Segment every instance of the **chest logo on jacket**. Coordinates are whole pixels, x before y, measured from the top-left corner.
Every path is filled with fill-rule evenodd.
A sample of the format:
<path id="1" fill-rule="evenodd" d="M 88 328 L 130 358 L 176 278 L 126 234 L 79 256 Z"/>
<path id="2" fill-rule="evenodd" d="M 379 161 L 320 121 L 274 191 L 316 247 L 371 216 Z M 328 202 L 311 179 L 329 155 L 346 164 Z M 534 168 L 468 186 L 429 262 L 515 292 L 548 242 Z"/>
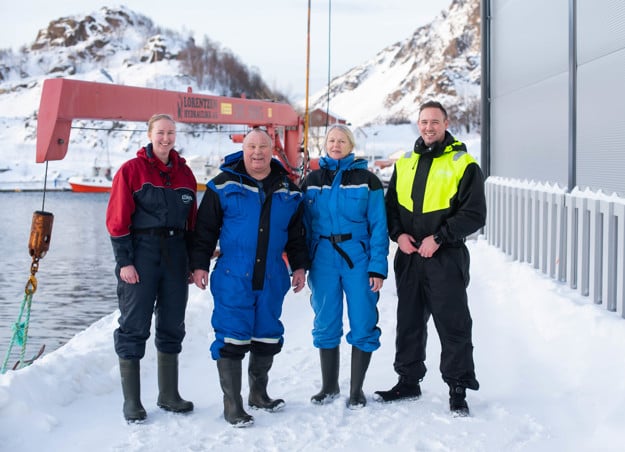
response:
<path id="1" fill-rule="evenodd" d="M 194 199 L 192 195 L 186 194 L 182 194 L 181 199 L 184 204 L 189 204 L 194 201 Z"/>

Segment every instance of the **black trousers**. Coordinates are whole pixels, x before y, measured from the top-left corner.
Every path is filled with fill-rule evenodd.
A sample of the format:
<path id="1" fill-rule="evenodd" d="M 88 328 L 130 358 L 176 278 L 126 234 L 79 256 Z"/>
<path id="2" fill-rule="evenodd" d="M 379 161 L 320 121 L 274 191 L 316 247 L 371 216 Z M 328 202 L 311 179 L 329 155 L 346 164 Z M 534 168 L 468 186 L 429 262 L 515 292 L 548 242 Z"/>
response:
<path id="1" fill-rule="evenodd" d="M 157 350 L 163 353 L 174 354 L 180 353 L 185 332 L 185 313 L 188 295 L 188 269 L 186 243 L 183 236 L 165 237 L 141 235 L 134 238 L 134 264 L 141 282 L 129 285 L 120 279 L 120 268 L 115 268 L 118 281 L 117 291 L 120 313 L 119 326 L 114 332 L 114 343 L 116 352 L 122 359 L 141 359 L 145 353 L 146 342 L 150 335 L 151 322 L 153 313 L 155 318 L 155 345 Z"/>
<path id="2" fill-rule="evenodd" d="M 425 365 L 428 321 L 432 316 L 441 344 L 440 371 L 445 382 L 453 386 L 458 385 L 475 390 L 479 388 L 474 369 L 472 335 L 472 320 L 469 309 L 466 289 L 469 282 L 469 269 L 470 259 L 468 249 L 462 244 L 454 247 L 440 247 L 433 257 L 425 259 L 416 253 L 408 255 L 397 249 L 394 264 L 398 296 L 395 367 L 397 374 L 416 380 L 422 380 L 427 370 Z"/>

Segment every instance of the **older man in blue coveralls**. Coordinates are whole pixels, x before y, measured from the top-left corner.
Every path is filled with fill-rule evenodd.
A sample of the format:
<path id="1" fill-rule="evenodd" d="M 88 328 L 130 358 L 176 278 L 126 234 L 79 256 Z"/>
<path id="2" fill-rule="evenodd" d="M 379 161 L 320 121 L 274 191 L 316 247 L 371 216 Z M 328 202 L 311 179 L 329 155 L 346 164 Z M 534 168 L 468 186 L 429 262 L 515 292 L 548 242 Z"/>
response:
<path id="1" fill-rule="evenodd" d="M 265 130 L 253 129 L 243 140 L 243 151 L 227 156 L 221 168 L 222 172 L 207 184 L 207 188 L 199 208 L 193 248 L 191 252 L 191 267 L 195 284 L 202 289 L 207 288 L 210 260 L 219 241 L 220 254 L 210 278 L 210 288 L 215 303 L 211 322 L 215 332 L 215 339 L 211 346 L 212 358 L 216 361 L 224 397 L 224 417 L 232 426 L 241 427 L 253 424 L 253 417 L 243 410 L 241 391 L 242 358 L 250 351 L 248 375 L 250 388 L 248 403 L 250 407 L 274 412 L 285 405 L 282 399 L 271 399 L 267 394 L 268 372 L 272 365 L 274 355 L 282 350 L 284 328 L 280 320 L 284 298 L 291 285 L 297 293 L 306 285 L 305 272 L 309 264 L 302 219 L 303 215 L 302 192 L 288 177 L 288 173 L 278 161 L 272 158 L 273 152 L 272 138 Z M 284 251 L 293 272 L 289 282 L 289 270 L 283 258 Z"/>

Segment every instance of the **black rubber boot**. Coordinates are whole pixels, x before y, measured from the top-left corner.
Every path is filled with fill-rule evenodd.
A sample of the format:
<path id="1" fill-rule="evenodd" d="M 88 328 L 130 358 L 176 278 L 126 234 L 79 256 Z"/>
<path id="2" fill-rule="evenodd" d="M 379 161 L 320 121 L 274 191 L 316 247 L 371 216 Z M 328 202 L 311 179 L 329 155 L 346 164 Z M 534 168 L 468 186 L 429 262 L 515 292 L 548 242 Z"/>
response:
<path id="1" fill-rule="evenodd" d="M 234 427 L 248 427 L 254 423 L 254 418 L 244 411 L 241 394 L 242 374 L 242 365 L 241 360 L 237 360 L 224 358 L 217 359 L 217 366 L 219 374 L 220 385 L 224 394 L 223 400 L 224 404 L 224 419 Z"/>
<path id="2" fill-rule="evenodd" d="M 374 394 L 374 399 L 381 402 L 390 402 L 398 400 L 417 400 L 421 395 L 421 390 L 418 381 L 413 380 L 403 376 L 400 376 L 398 382 L 394 387 L 387 391 L 376 391 Z"/>
<path id="3" fill-rule="evenodd" d="M 267 395 L 268 375 L 268 371 L 272 368 L 273 358 L 272 354 L 267 356 L 250 353 L 248 372 L 250 391 L 248 401 L 249 406 L 253 408 L 261 409 L 272 412 L 282 409 L 285 405 L 284 399 L 272 399 Z"/>
<path id="4" fill-rule="evenodd" d="M 157 352 L 158 374 L 158 381 L 159 393 L 157 401 L 157 405 L 164 410 L 177 413 L 186 413 L 192 411 L 194 407 L 192 402 L 182 399 L 179 394 L 178 387 L 178 354 L 169 354 Z"/>
<path id="5" fill-rule="evenodd" d="M 339 384 L 338 385 L 340 357 L 340 350 L 338 346 L 331 349 L 320 349 L 319 348 L 322 378 L 322 388 L 320 392 L 312 396 L 311 399 L 311 403 L 320 405 L 330 403 L 338 397 L 340 393 Z"/>
<path id="6" fill-rule="evenodd" d="M 450 406 L 450 410 L 453 415 L 457 417 L 464 417 L 469 416 L 469 409 L 468 405 L 466 401 L 466 388 L 459 386 L 454 386 L 456 387 L 450 385 L 450 389 L 449 393 L 450 397 L 449 402 Z"/>
<path id="7" fill-rule="evenodd" d="M 124 399 L 123 410 L 124 417 L 128 423 L 137 423 L 141 422 L 147 418 L 147 414 L 141 403 L 140 396 L 140 360 L 128 360 L 119 358 L 119 363 L 122 387 L 123 395 Z"/>
<path id="8" fill-rule="evenodd" d="M 352 347 L 351 364 L 350 396 L 347 402 L 347 407 L 351 409 L 359 409 L 365 407 L 367 402 L 366 398 L 362 389 L 365 377 L 371 358 L 371 352 L 365 352 L 356 347 Z"/>

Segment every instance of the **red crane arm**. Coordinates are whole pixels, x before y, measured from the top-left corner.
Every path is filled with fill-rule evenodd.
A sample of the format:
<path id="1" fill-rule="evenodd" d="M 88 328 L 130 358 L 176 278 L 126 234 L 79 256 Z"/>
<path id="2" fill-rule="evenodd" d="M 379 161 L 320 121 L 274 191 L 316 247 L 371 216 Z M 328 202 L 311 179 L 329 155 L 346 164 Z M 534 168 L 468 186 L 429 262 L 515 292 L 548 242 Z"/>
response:
<path id="1" fill-rule="evenodd" d="M 301 146 L 303 135 L 303 120 L 289 104 L 242 98 L 215 96 L 193 93 L 190 88 L 185 93 L 155 89 L 56 78 L 44 80 L 39 109 L 37 127 L 36 161 L 40 163 L 51 160 L 62 160 L 67 152 L 72 119 L 91 119 L 146 122 L 154 113 L 169 113 L 177 122 L 204 124 L 236 124 L 265 127 L 276 137 L 275 150 L 289 169 L 299 167 L 301 160 Z M 284 127 L 284 148 L 280 142 L 276 127 Z"/>

